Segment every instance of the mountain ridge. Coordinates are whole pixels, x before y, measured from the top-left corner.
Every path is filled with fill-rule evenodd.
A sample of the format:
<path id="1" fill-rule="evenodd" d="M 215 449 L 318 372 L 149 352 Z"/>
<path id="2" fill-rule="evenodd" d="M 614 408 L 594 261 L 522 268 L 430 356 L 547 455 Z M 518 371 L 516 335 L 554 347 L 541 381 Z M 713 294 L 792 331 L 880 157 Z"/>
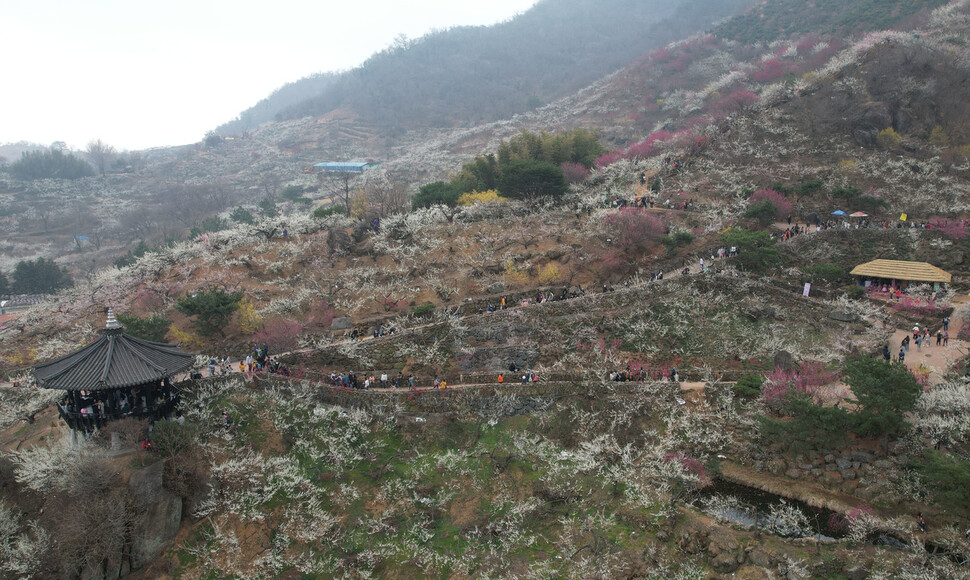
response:
<path id="1" fill-rule="evenodd" d="M 359 67 L 341 74 L 317 76 L 285 86 L 278 91 L 281 99 L 267 98 L 255 108 L 242 112 L 239 118 L 216 129 L 219 134 L 239 133 L 270 119 L 283 120 L 306 116 L 320 116 L 340 107 L 352 106 L 360 116 L 392 132 L 425 126 L 448 126 L 494 120 L 527 110 L 538 102 L 556 99 L 622 66 L 637 55 L 699 30 L 749 4 L 751 0 L 716 2 L 709 0 L 680 0 L 676 2 L 613 0 L 606 4 L 589 0 L 544 0 L 517 17 L 491 27 L 461 27 L 435 32 L 409 43 L 377 53 Z M 298 103 L 283 104 L 284 93 L 313 92 L 318 88 L 299 86 L 313 82 L 322 84 L 321 93 Z"/>

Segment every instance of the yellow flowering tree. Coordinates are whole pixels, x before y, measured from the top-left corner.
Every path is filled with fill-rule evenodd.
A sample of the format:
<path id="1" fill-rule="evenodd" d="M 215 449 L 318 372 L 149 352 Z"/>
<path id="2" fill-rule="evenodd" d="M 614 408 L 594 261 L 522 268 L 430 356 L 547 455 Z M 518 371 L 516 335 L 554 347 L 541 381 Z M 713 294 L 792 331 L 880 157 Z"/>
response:
<path id="1" fill-rule="evenodd" d="M 505 198 L 501 197 L 498 191 L 493 189 L 489 190 L 481 191 L 473 191 L 469 193 L 462 194 L 458 199 L 458 204 L 464 206 L 469 206 L 481 203 L 500 202 L 508 201 Z"/>

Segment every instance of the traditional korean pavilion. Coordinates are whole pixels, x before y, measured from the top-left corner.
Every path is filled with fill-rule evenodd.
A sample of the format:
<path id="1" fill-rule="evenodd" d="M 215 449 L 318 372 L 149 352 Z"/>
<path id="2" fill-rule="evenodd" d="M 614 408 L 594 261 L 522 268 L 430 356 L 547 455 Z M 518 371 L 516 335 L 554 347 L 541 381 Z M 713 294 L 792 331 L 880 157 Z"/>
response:
<path id="1" fill-rule="evenodd" d="M 58 405 L 61 417 L 72 429 L 87 431 L 104 426 L 107 422 L 126 417 L 159 418 L 171 415 L 179 401 L 179 391 L 171 382 L 171 377 L 191 367 L 195 360 L 194 355 L 184 353 L 173 344 L 152 342 L 127 335 L 109 308 L 107 323 L 100 338 L 80 349 L 69 354 L 34 368 L 34 377 L 41 388 L 67 390 L 67 395 Z"/>
<path id="2" fill-rule="evenodd" d="M 950 284 L 952 279 L 951 274 L 933 265 L 923 262 L 878 259 L 855 267 L 849 274 L 859 278 L 861 284 L 892 287 L 905 289 L 912 283 L 922 283 L 933 284 L 934 291 L 938 291 L 943 284 Z"/>

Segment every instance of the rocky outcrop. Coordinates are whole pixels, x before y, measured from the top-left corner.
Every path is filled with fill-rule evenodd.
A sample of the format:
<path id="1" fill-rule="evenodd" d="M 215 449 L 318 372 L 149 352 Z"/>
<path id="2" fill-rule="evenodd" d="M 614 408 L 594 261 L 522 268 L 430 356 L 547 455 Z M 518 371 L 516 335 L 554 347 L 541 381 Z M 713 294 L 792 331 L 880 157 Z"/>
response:
<path id="1" fill-rule="evenodd" d="M 515 346 L 517 347 L 499 347 L 471 349 L 467 357 L 461 361 L 459 367 L 463 370 L 470 370 L 483 368 L 496 370 L 496 372 L 503 372 L 513 361 L 519 369 L 532 369 L 538 360 L 538 353 L 532 348 Z M 509 380 L 515 379 L 510 373 Z"/>
<path id="2" fill-rule="evenodd" d="M 132 474 L 129 485 L 134 500 L 136 516 L 133 523 L 131 539 L 131 569 L 137 569 L 146 565 L 159 556 L 173 543 L 178 531 L 182 515 L 182 500 L 180 496 L 162 487 L 165 461 L 161 461 Z"/>

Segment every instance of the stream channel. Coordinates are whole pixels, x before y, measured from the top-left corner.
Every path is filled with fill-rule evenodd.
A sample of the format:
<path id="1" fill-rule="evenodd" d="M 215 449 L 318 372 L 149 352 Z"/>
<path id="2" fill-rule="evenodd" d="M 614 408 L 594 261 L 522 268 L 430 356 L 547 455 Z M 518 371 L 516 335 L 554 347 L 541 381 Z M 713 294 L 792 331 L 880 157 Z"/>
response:
<path id="1" fill-rule="evenodd" d="M 766 532 L 778 534 L 787 537 L 810 537 L 821 540 L 832 540 L 844 537 L 845 529 L 829 525 L 841 521 L 840 514 L 824 508 L 817 508 L 795 499 L 787 498 L 755 488 L 717 478 L 711 485 L 699 490 L 692 504 L 715 518 L 728 521 L 749 528 L 760 528 Z M 771 514 L 787 508 L 795 508 L 805 516 L 804 522 L 807 526 L 802 528 L 785 525 L 779 518 L 773 518 Z"/>

